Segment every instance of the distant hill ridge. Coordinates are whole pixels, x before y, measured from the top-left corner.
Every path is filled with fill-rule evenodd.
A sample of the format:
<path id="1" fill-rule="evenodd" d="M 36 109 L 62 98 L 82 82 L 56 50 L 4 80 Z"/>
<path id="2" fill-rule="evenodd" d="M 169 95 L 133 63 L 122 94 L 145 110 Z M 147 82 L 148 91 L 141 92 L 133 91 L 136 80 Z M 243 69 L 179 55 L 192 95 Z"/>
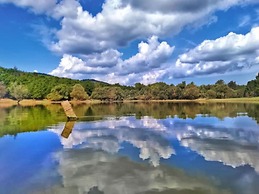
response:
<path id="1" fill-rule="evenodd" d="M 0 86 L 0 97 L 1 95 L 1 87 L 4 94 L 3 96 L 17 99 L 16 93 L 22 94 L 26 92 L 27 96 L 22 98 L 37 99 L 44 99 L 46 98 L 55 100 L 60 99 L 71 99 L 71 93 L 73 88 L 77 83 L 82 85 L 77 85 L 87 92 L 88 95 L 93 99 L 108 101 L 118 101 L 126 99 L 129 100 L 161 100 L 184 99 L 212 98 L 213 99 L 251 97 L 255 97 L 259 96 L 259 72 L 254 80 L 248 81 L 247 85 L 238 85 L 235 81 L 231 81 L 228 83 L 221 79 L 214 84 L 205 84 L 198 86 L 192 82 L 188 84 L 184 81 L 183 81 L 177 85 L 160 82 L 144 85 L 140 83 L 137 83 L 133 86 L 127 86 L 118 84 L 108 84 L 108 83 L 92 79 L 79 80 L 67 78 L 58 77 L 42 73 L 30 72 L 24 72 L 14 68 L 7 69 L 7 68 L 0 67 L 0 83 L 3 82 Z M 12 92 L 14 88 L 20 88 L 20 92 Z M 4 91 L 7 87 L 7 93 Z"/>
<path id="2" fill-rule="evenodd" d="M 46 96 L 50 93 L 52 88 L 60 84 L 64 84 L 67 85 L 72 86 L 76 84 L 80 84 L 85 88 L 87 89 L 87 94 L 91 94 L 92 90 L 97 86 L 109 86 L 110 84 L 100 81 L 92 79 L 77 80 L 75 79 L 66 78 L 54 76 L 48 74 L 35 72 L 26 72 L 19 70 L 15 68 L 8 68 L 0 67 L 0 82 L 4 83 L 8 88 L 12 83 L 17 82 L 15 83 L 26 85 L 31 95 L 30 97 L 36 99 L 41 99 L 46 98 Z"/>
<path id="3" fill-rule="evenodd" d="M 36 75 L 34 74 L 50 77 L 56 77 L 62 79 L 79 80 L 77 79 L 68 78 L 55 76 L 45 73 L 37 72 L 28 72 L 22 71 L 18 69 L 14 68 L 5 68 L 0 66 L 0 73 L 9 72 L 13 73 L 14 72 L 18 72 L 22 74 L 31 74 Z M 105 82 L 93 79 L 83 79 L 79 81 L 85 82 L 83 81 L 89 81 L 94 82 L 101 83 L 109 85 L 107 82 Z"/>

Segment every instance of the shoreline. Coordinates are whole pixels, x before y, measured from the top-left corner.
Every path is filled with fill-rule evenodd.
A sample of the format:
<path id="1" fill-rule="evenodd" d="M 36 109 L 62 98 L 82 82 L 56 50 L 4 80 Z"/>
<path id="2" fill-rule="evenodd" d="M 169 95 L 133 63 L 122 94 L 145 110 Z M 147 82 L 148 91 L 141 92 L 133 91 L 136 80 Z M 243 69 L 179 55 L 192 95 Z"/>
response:
<path id="1" fill-rule="evenodd" d="M 69 102 L 74 105 L 84 104 L 88 104 L 117 103 L 159 103 L 163 102 L 180 103 L 186 103 L 190 102 L 195 103 L 252 103 L 259 104 L 259 97 L 251 97 L 247 98 L 237 98 L 217 99 L 196 99 L 192 100 L 184 99 L 164 100 L 133 100 L 113 101 L 109 101 L 91 100 L 79 101 L 75 101 L 73 100 Z M 46 99 L 40 100 L 29 99 L 25 99 L 20 101 L 19 105 L 24 106 L 48 105 L 53 104 L 58 104 L 62 102 L 63 101 L 51 101 Z M 18 105 L 18 102 L 19 101 L 5 98 L 4 99 L 0 99 L 0 108 L 5 108 L 14 106 Z"/>

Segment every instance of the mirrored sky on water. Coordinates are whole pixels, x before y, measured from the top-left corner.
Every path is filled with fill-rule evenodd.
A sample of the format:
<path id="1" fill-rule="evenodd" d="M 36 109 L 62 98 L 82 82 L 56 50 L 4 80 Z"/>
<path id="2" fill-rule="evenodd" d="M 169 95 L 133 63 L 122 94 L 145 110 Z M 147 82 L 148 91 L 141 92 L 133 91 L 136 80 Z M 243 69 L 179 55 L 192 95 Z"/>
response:
<path id="1" fill-rule="evenodd" d="M 40 132 L 21 133 L 15 136 L 5 136 L 0 139 L 0 172 L 0 193 L 103 193 L 107 194 L 132 193 L 211 193 L 256 194 L 259 190 L 259 125 L 251 118 L 245 115 L 233 118 L 227 117 L 223 119 L 201 115 L 197 115 L 194 119 L 181 119 L 176 116 L 163 119 L 155 119 L 150 116 L 144 116 L 137 120 L 135 116 L 106 117 L 102 120 L 86 122 L 81 121 L 75 122 L 71 133 L 67 139 L 61 136 L 66 123 L 54 125 Z"/>

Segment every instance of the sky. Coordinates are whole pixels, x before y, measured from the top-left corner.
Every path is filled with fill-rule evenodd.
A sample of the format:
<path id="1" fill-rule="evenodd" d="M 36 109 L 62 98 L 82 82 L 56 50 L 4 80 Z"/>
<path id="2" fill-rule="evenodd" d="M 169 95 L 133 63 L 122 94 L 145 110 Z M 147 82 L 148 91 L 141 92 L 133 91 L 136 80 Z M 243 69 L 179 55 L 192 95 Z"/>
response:
<path id="1" fill-rule="evenodd" d="M 259 70 L 259 0 L 145 0 L 46 0 L 42 1 L 28 0 L 0 0 L 0 66 L 8 68 L 16 67 L 22 71 L 47 73 L 56 76 L 77 79 L 94 79 L 111 83 L 119 83 L 125 85 L 133 85 L 138 82 L 145 84 L 149 84 L 162 81 L 172 85 L 184 81 L 188 83 L 192 81 L 198 84 L 212 84 L 222 78 L 226 83 L 232 80 L 240 84 L 245 84 L 250 80 L 254 79 Z"/>

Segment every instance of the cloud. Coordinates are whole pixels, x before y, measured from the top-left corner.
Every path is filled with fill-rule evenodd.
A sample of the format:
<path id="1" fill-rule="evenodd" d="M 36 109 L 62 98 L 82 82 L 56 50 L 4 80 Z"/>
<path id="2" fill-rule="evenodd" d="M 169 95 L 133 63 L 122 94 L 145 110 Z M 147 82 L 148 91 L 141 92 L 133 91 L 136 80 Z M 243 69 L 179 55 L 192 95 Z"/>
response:
<path id="1" fill-rule="evenodd" d="M 172 13 L 179 13 L 194 12 L 192 13 L 201 12 L 205 10 L 203 9 L 210 9 L 208 10 L 219 9 L 223 9 L 221 10 L 227 9 L 232 6 L 236 4 L 243 4 L 247 3 L 256 2 L 255 0 L 248 0 L 243 1 L 237 0 L 226 0 L 222 1 L 218 0 L 204 0 L 201 4 L 199 0 L 188 1 L 190 0 L 173 0 L 175 1 L 168 0 L 164 0 L 156 1 L 152 0 L 148 2 L 144 1 L 132 0 L 127 0 L 123 2 L 125 2 L 129 3 L 132 7 L 145 11 L 153 12 Z"/>
<path id="2" fill-rule="evenodd" d="M 171 36 L 180 32 L 182 28 L 195 22 L 201 21 L 201 23 L 204 23 L 204 18 L 209 16 L 217 10 L 225 10 L 232 6 L 249 3 L 256 2 L 256 1 L 247 0 L 243 1 L 237 0 L 233 0 L 217 1 L 207 0 L 202 4 L 197 0 L 190 2 L 185 0 L 183 1 L 178 0 L 173 2 L 169 0 L 147 2 L 114 0 L 108 0 L 103 4 L 102 11 L 95 16 L 84 10 L 78 2 L 69 1 L 69 3 L 61 3 L 57 6 L 57 10 L 62 10 L 54 13 L 54 17 L 62 17 L 61 28 L 57 33 L 57 41 L 54 41 L 50 46 L 53 51 L 61 53 L 74 54 L 88 54 L 94 52 L 103 52 L 103 51 L 111 48 L 116 49 L 119 47 L 126 46 L 133 40 L 146 38 L 155 35 L 160 37 L 165 36 Z M 62 9 L 58 9 L 59 5 Z"/>
<path id="3" fill-rule="evenodd" d="M 201 117 L 196 119 L 201 121 L 192 120 L 172 119 L 158 120 L 145 116 L 140 120 L 130 117 L 122 117 L 119 119 L 110 118 L 101 122 L 77 123 L 68 140 L 60 137 L 60 140 L 64 148 L 85 147 L 101 150 L 111 153 L 116 153 L 121 149 L 120 144 L 127 142 L 140 150 L 139 158 L 147 160 L 154 166 L 159 166 L 160 159 L 169 159 L 175 152 L 168 142 L 167 138 L 172 139 L 178 139 L 183 146 L 188 147 L 199 154 L 203 156 L 209 161 L 218 161 L 235 168 L 244 165 L 249 165 L 259 172 L 258 152 L 259 144 L 259 137 L 258 126 L 256 122 L 247 117 L 226 118 L 225 120 L 219 121 L 213 124 L 211 118 Z M 62 124 L 49 130 L 60 135 L 64 125 Z"/>
<path id="4" fill-rule="evenodd" d="M 52 185 L 43 191 L 39 192 L 46 193 L 65 193 L 69 191 L 69 193 L 98 193 L 113 194 L 128 193 L 132 194 L 147 193 L 172 193 L 176 194 L 187 193 L 199 193 L 203 194 L 208 193 L 215 194 L 219 193 L 226 194 L 230 194 L 230 192 L 217 187 L 215 182 L 213 181 L 198 175 L 194 176 L 184 172 L 178 168 L 161 166 L 156 168 L 133 161 L 125 157 L 120 157 L 115 155 L 111 155 L 101 151 L 93 151 L 89 149 L 77 149 L 73 150 L 68 150 L 65 152 L 56 153 L 55 157 L 58 164 L 58 169 L 61 179 L 61 183 L 59 184 Z"/>
<path id="5" fill-rule="evenodd" d="M 149 38 L 147 43 L 143 42 L 141 42 L 138 46 L 138 50 L 139 52 L 135 55 L 119 64 L 118 71 L 119 69 L 120 74 L 125 74 L 138 73 L 146 71 L 148 71 L 151 69 L 158 68 L 165 62 L 166 62 L 171 55 L 174 49 L 174 47 L 170 47 L 167 42 L 161 42 L 161 44 L 158 40 L 158 37 L 154 36 L 150 37 L 152 38 Z"/>
<path id="6" fill-rule="evenodd" d="M 77 123 L 73 132 L 68 139 L 60 139 L 63 146 L 70 149 L 76 147 L 80 146 L 86 148 L 91 148 L 105 151 L 111 153 L 117 153 L 120 149 L 120 143 L 126 142 L 131 144 L 140 150 L 139 157 L 144 160 L 148 160 L 153 166 L 158 166 L 161 158 L 166 159 L 170 158 L 174 151 L 170 146 L 167 140 L 163 136 L 165 131 L 165 127 L 160 123 L 156 120 L 149 117 L 145 117 L 141 120 L 136 121 L 131 117 L 123 117 L 118 120 L 118 119 L 109 118 L 109 120 L 98 123 Z M 54 128 L 49 130 L 55 133 L 60 134 L 60 130 L 63 128 L 63 124 Z M 86 131 L 81 129 L 85 128 L 89 129 Z"/>
<path id="7" fill-rule="evenodd" d="M 88 74 L 102 74 L 106 72 L 106 69 L 101 67 L 91 67 L 91 65 L 88 66 L 85 61 L 82 60 L 82 59 L 65 54 L 61 60 L 60 65 L 49 74 L 62 77 L 77 78 L 82 78 L 86 76 Z"/>
<path id="8" fill-rule="evenodd" d="M 259 137 L 258 126 L 255 121 L 253 121 L 247 117 L 236 117 L 235 119 L 231 119 L 227 118 L 224 120 L 213 125 L 199 124 L 192 121 L 188 123 L 179 122 L 175 124 L 177 129 L 177 137 L 183 146 L 187 147 L 198 153 L 204 157 L 206 161 L 218 161 L 223 163 L 234 168 L 246 165 L 249 165 L 254 168 L 256 172 L 259 172 L 259 164 L 258 160 L 259 156 L 258 150 L 259 146 Z"/>
<path id="9" fill-rule="evenodd" d="M 153 119 L 150 117 L 144 117 L 140 120 L 133 117 L 107 118 L 101 122 L 83 122 L 77 123 L 69 139 L 60 139 L 62 144 L 67 150 L 63 152 L 57 153 L 55 157 L 59 165 L 59 172 L 62 177 L 62 185 L 56 185 L 49 189 L 54 193 L 61 193 L 66 189 L 76 189 L 72 191 L 88 192 L 92 188 L 96 186 L 105 193 L 121 193 L 120 186 L 127 193 L 148 193 L 152 191 L 155 193 L 179 193 L 190 193 L 194 192 L 201 193 L 224 193 L 224 191 L 213 190 L 216 189 L 211 182 L 198 176 L 193 177 L 186 174 L 182 171 L 171 166 L 169 168 L 164 165 L 158 165 L 160 158 L 169 158 L 172 153 L 171 146 L 167 139 L 178 139 L 181 145 L 185 146 L 204 157 L 207 161 L 216 161 L 221 162 L 234 168 L 246 165 L 250 165 L 258 172 L 259 165 L 258 160 L 259 133 L 257 123 L 250 118 L 245 116 L 220 120 L 213 118 L 200 116 L 196 120 L 189 119 L 185 120 L 177 118 L 170 118 L 159 120 Z M 124 143 L 129 143 L 139 149 L 139 157 L 150 161 L 152 165 L 142 165 L 124 157 L 116 156 L 116 154 Z M 259 177 L 253 176 L 249 182 L 249 186 L 246 185 L 239 188 L 246 189 L 251 188 L 251 193 L 255 193 L 258 189 L 257 183 Z M 238 184 L 241 177 L 245 177 L 247 172 L 247 168 L 242 168 L 236 171 L 241 175 L 233 178 L 228 185 Z M 61 125 L 49 130 L 60 135 L 63 125 Z M 204 163 L 208 171 L 213 170 L 216 163 Z M 191 159 L 186 156 L 187 164 L 189 159 L 195 167 L 197 163 L 191 153 Z M 228 172 L 232 173 L 231 168 L 223 168 Z M 248 169 L 250 175 L 255 175 L 251 169 Z"/>
<path id="10" fill-rule="evenodd" d="M 85 55 L 81 55 L 81 59 L 77 57 L 70 55 L 64 55 L 58 67 L 49 74 L 64 77 L 78 78 L 78 79 L 87 77 L 107 81 L 110 83 L 123 82 L 120 80 L 124 80 L 124 84 L 131 84 L 137 82 L 148 83 L 152 83 L 158 80 L 165 73 L 162 69 L 163 64 L 170 58 L 173 52 L 174 48 L 170 46 L 166 41 L 159 42 L 158 37 L 152 35 L 147 42 L 143 42 L 139 43 L 138 48 L 138 53 L 130 58 L 125 60 L 121 59 L 122 53 L 116 50 L 112 49 L 100 53 L 96 53 Z"/>
<path id="11" fill-rule="evenodd" d="M 81 7 L 80 3 L 78 1 L 72 0 L 63 0 L 56 4 L 53 8 L 51 12 L 52 17 L 56 18 L 54 19 L 59 19 L 63 17 L 64 16 L 71 18 L 76 18 L 77 16 L 77 8 Z"/>
<path id="12" fill-rule="evenodd" d="M 254 146 L 254 150 L 250 148 L 249 148 L 245 145 L 239 145 L 231 142 L 227 140 L 218 140 L 204 139 L 192 137 L 190 138 L 182 139 L 181 141 L 182 145 L 183 145 L 189 148 L 203 156 L 204 156 L 205 160 L 210 161 L 218 161 L 223 163 L 234 168 L 241 166 L 247 165 L 247 164 L 254 168 L 256 172 L 259 172 L 259 165 L 258 160 L 259 156 L 256 149 L 256 146 Z M 228 149 L 225 149 L 221 147 L 226 147 L 226 144 Z"/>
<path id="13" fill-rule="evenodd" d="M 253 27 L 251 31 L 244 35 L 238 34 L 232 32 L 225 36 L 219 38 L 215 40 L 206 40 L 196 47 L 185 53 L 179 56 L 178 60 L 176 62 L 176 68 L 179 69 L 175 71 L 175 77 L 183 77 L 190 76 L 211 74 L 216 73 L 222 73 L 249 68 L 252 66 L 258 65 L 258 61 L 257 58 L 259 54 L 259 27 Z"/>
<path id="14" fill-rule="evenodd" d="M 63 56 L 58 68 L 50 72 L 54 75 L 76 78 L 94 78 L 113 83 L 118 82 L 124 84 L 130 84 L 136 82 L 141 82 L 146 84 L 161 80 L 167 75 L 171 73 L 171 70 L 174 65 L 164 65 L 174 48 L 163 42 L 154 49 L 152 49 L 153 42 L 156 43 L 157 39 L 171 37 L 179 33 L 183 28 L 188 27 L 196 28 L 217 21 L 217 17 L 213 15 L 216 11 L 221 10 L 225 11 L 231 7 L 257 3 L 257 0 L 204 0 L 202 4 L 197 0 L 190 1 L 186 0 L 136 1 L 138 0 L 107 0 L 103 3 L 101 12 L 93 16 L 81 6 L 80 1 L 74 0 L 48 0 L 44 1 L 22 0 L 0 0 L 0 3 L 12 3 L 18 6 L 28 8 L 39 14 L 45 14 L 60 22 L 60 26 L 55 29 L 45 30 L 39 35 L 43 36 L 43 42 L 50 50 Z M 241 59 L 234 61 L 215 62 L 211 61 L 201 61 L 196 64 L 183 62 L 181 56 L 177 63 L 176 71 L 173 71 L 176 77 L 182 77 L 191 75 L 202 74 L 217 72 L 224 72 L 237 69 L 242 69 L 247 63 L 246 59 Z M 150 37 L 153 37 L 146 43 L 139 43 L 139 53 L 126 60 L 121 59 L 121 54 L 118 50 L 123 47 L 127 47 L 132 41 L 141 40 L 145 40 Z M 112 60 L 106 58 L 112 55 Z M 187 69 L 187 73 L 180 72 Z M 146 54 L 145 49 L 149 46 Z M 67 62 L 69 67 L 65 67 Z"/>
<path id="15" fill-rule="evenodd" d="M 249 52 L 255 51 L 256 47 L 249 49 L 249 43 L 243 45 L 247 38 L 255 46 L 253 40 L 256 32 L 252 31 L 245 36 L 231 33 L 224 37 L 215 40 L 205 41 L 195 48 L 180 56 L 175 65 L 165 63 L 170 58 L 174 48 L 169 46 L 166 42 L 158 43 L 158 37 L 163 37 L 169 35 L 177 34 L 184 26 L 193 25 L 197 26 L 205 24 L 204 20 L 205 16 L 213 18 L 212 13 L 218 10 L 225 10 L 233 6 L 249 3 L 256 3 L 256 1 L 241 1 L 237 0 L 227 1 L 207 1 L 202 5 L 197 1 L 193 1 L 191 7 L 189 2 L 185 1 L 174 1 L 164 0 L 158 3 L 156 1 L 148 2 L 141 2 L 133 0 L 124 1 L 116 0 L 107 0 L 103 5 L 101 12 L 95 16 L 93 16 L 82 8 L 79 2 L 66 4 L 62 4 L 64 10 L 54 16 L 57 17 L 62 17 L 61 24 L 61 29 L 56 32 L 57 41 L 52 42 L 48 47 L 55 52 L 67 54 L 62 57 L 75 57 L 83 61 L 83 63 L 73 65 L 70 69 L 64 67 L 64 64 L 60 64 L 58 68 L 52 71 L 51 74 L 61 76 L 76 78 L 93 78 L 111 83 L 132 84 L 138 82 L 147 84 L 162 80 L 167 77 L 182 77 L 218 73 L 223 73 L 243 69 L 253 65 L 255 61 Z M 140 52 L 126 60 L 121 59 L 123 53 L 119 53 L 117 48 L 127 45 L 130 41 L 146 37 L 152 37 L 146 42 L 141 42 L 138 47 Z M 111 51 L 115 54 L 113 60 L 109 62 L 109 56 L 106 60 L 102 57 L 106 52 L 108 57 Z M 240 42 L 239 48 L 233 43 L 237 41 Z M 68 12 L 65 8 L 69 6 Z M 212 45 L 212 48 L 206 48 Z M 248 37 L 250 33 L 252 37 Z"/>
<path id="16" fill-rule="evenodd" d="M 247 15 L 243 16 L 241 19 L 240 17 L 239 25 L 237 26 L 242 27 L 249 25 L 250 24 L 252 19 L 250 15 Z"/>
<path id="17" fill-rule="evenodd" d="M 42 1 L 28 0 L 0 0 L 0 4 L 3 3 L 11 3 L 19 7 L 28 8 L 33 11 L 33 12 L 38 14 L 41 13 L 47 13 L 52 10 L 52 8 L 56 6 L 56 4 L 57 0 L 46 0 Z"/>

